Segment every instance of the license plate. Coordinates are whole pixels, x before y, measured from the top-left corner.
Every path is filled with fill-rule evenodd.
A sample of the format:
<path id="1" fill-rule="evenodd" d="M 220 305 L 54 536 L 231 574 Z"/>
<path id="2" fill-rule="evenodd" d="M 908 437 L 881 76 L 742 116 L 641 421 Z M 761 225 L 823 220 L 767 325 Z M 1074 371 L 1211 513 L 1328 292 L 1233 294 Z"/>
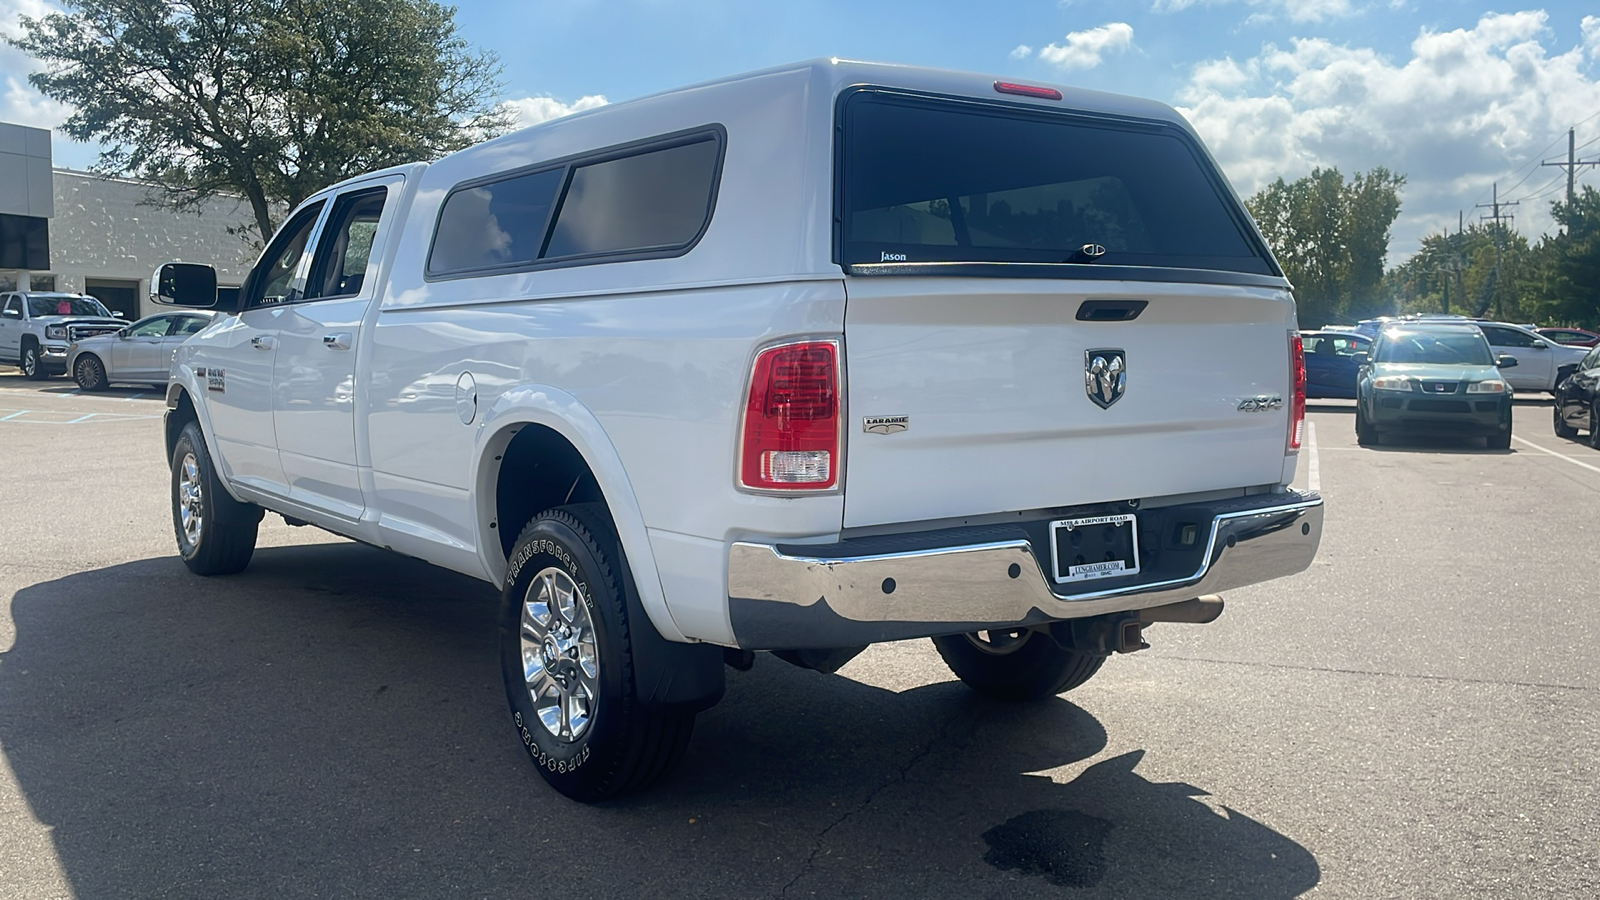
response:
<path id="1" fill-rule="evenodd" d="M 1128 576 L 1140 572 L 1136 517 L 1133 513 L 1053 521 L 1050 526 L 1054 578 L 1058 584 Z"/>

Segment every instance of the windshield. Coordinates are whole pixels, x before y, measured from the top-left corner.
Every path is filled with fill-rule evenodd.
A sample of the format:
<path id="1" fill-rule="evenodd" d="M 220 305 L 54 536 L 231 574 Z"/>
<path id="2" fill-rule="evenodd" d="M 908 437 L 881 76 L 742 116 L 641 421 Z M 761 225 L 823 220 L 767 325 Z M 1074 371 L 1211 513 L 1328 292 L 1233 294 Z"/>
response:
<path id="1" fill-rule="evenodd" d="M 1264 251 L 1247 231 L 1242 214 L 1191 140 L 1176 127 L 869 92 L 854 94 L 845 107 L 841 225 L 843 264 L 949 262 L 1070 263 L 1212 269 L 1267 275 L 1276 274 Z"/>
<path id="2" fill-rule="evenodd" d="M 1452 331 L 1448 332 L 1392 332 L 1384 335 L 1376 350 L 1375 362 L 1382 363 L 1463 365 L 1484 366 L 1496 364 L 1486 338 L 1476 332 Z"/>
<path id="3" fill-rule="evenodd" d="M 94 298 L 85 296 L 46 295 L 42 296 L 31 296 L 27 299 L 30 317 L 59 316 L 88 316 L 109 317 L 110 313 Z"/>

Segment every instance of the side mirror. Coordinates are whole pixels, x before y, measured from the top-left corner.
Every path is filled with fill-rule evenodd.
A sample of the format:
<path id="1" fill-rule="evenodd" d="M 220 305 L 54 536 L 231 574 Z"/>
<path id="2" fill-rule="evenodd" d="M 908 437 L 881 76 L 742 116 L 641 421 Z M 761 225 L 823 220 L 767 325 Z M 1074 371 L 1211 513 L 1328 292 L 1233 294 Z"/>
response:
<path id="1" fill-rule="evenodd" d="M 151 299 L 155 304 L 198 308 L 211 308 L 217 305 L 217 288 L 216 271 L 212 266 L 192 263 L 170 262 L 160 266 L 151 277 L 152 290 Z"/>
<path id="2" fill-rule="evenodd" d="M 6 309 L 0 315 L 2 315 L 6 318 L 14 318 L 21 319 L 21 314 L 20 310 Z"/>
<path id="3" fill-rule="evenodd" d="M 1497 368 L 1504 369 L 1513 368 L 1519 365 L 1517 358 L 1506 355 L 1500 355 L 1496 364 Z"/>
<path id="4" fill-rule="evenodd" d="M 1370 364 L 1370 354 L 1364 351 L 1353 353 L 1352 357 L 1358 366 L 1366 366 Z"/>
<path id="5" fill-rule="evenodd" d="M 1542 340 L 1536 340 L 1530 345 L 1534 349 L 1544 349 L 1548 347 L 1548 344 Z"/>
<path id="6" fill-rule="evenodd" d="M 111 313 L 114 318 L 125 318 L 125 312 L 118 310 Z"/>

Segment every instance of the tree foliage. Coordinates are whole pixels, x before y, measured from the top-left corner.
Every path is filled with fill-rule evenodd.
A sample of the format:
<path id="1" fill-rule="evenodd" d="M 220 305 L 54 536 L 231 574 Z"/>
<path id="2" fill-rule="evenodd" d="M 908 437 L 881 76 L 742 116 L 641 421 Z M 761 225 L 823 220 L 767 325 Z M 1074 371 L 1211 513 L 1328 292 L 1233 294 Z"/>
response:
<path id="1" fill-rule="evenodd" d="M 242 195 L 249 203 L 264 241 L 273 233 L 275 216 L 330 183 L 373 169 L 436 157 L 504 130 L 510 121 L 490 100 L 499 93 L 499 63 L 491 54 L 473 51 L 457 34 L 453 8 L 424 0 L 67 0 L 68 12 L 22 19 L 22 36 L 11 42 L 44 64 L 29 80 L 40 92 L 75 109 L 62 130 L 75 139 L 105 143 L 97 168 L 108 174 L 129 174 L 158 183 L 166 203 L 183 209 L 222 192 Z"/>
<path id="2" fill-rule="evenodd" d="M 1426 236 L 1418 253 L 1388 274 L 1386 282 L 1393 312 L 1446 312 L 1545 325 L 1569 325 L 1590 328 L 1600 327 L 1600 192 L 1585 185 L 1572 202 L 1556 201 L 1551 210 L 1562 231 L 1533 242 L 1514 231 L 1483 223 L 1471 225 L 1461 234 Z M 1446 291 L 1450 299 L 1449 310 L 1443 309 Z"/>
<path id="3" fill-rule="evenodd" d="M 1302 324 L 1309 326 L 1360 318 L 1385 304 L 1381 287 L 1392 225 L 1398 214 L 1404 177 L 1379 167 L 1346 180 L 1337 168 L 1316 169 L 1309 175 L 1289 183 L 1280 178 L 1245 202 L 1294 287 Z"/>

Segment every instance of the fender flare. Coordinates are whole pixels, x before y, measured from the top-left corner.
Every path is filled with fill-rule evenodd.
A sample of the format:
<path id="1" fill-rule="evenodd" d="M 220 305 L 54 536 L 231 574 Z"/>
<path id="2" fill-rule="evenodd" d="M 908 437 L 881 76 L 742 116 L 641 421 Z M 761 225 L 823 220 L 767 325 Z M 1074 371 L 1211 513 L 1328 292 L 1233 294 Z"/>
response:
<path id="1" fill-rule="evenodd" d="M 174 368 L 166 389 L 166 400 L 167 416 L 171 416 L 178 407 L 182 397 L 187 394 L 196 417 L 209 456 L 218 469 L 219 480 L 232 498 L 242 503 L 252 502 L 239 496 L 231 484 L 231 470 L 226 459 L 219 451 L 211 424 L 207 404 L 196 399 L 204 396 L 193 368 L 185 363 Z M 167 447 L 168 462 L 170 463 L 171 448 Z"/>
<path id="2" fill-rule="evenodd" d="M 627 560 L 643 610 L 661 636 L 672 643 L 689 641 L 672 618 L 649 541 L 643 515 L 616 448 L 595 415 L 571 394 L 544 384 L 524 384 L 504 391 L 480 420 L 474 442 L 473 469 L 470 480 L 475 495 L 476 541 L 480 562 L 496 584 L 503 584 L 508 564 L 498 551 L 501 541 L 489 524 L 495 521 L 495 486 L 490 480 L 499 467 L 487 464 L 508 445 L 517 425 L 528 424 L 545 426 L 563 437 L 576 449 L 592 472 L 605 499 Z"/>

